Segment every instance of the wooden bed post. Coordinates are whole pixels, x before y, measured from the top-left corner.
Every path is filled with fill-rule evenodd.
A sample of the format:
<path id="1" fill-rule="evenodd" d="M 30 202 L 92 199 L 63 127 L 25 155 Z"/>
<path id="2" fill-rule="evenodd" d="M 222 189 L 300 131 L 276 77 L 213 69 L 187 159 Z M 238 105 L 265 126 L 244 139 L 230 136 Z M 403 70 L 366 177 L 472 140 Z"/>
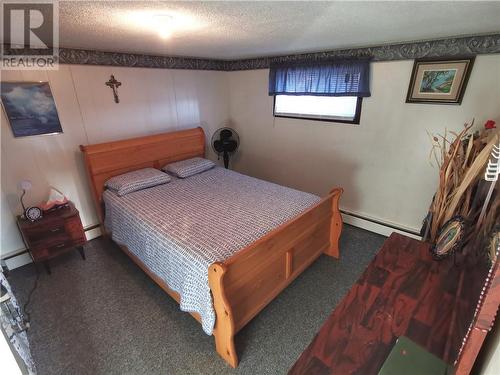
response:
<path id="1" fill-rule="evenodd" d="M 225 294 L 223 281 L 226 268 L 222 263 L 216 262 L 209 267 L 209 285 L 212 292 L 213 303 L 216 314 L 216 321 L 213 333 L 215 339 L 216 351 L 231 367 L 236 368 L 238 365 L 238 359 L 235 348 L 234 343 L 235 326 L 232 311 Z"/>
<path id="2" fill-rule="evenodd" d="M 339 203 L 340 197 L 343 192 L 343 188 L 333 188 L 330 192 L 332 199 L 332 214 L 330 230 L 330 246 L 325 252 L 325 254 L 339 259 L 339 241 L 342 230 L 343 223 L 339 208 Z"/>

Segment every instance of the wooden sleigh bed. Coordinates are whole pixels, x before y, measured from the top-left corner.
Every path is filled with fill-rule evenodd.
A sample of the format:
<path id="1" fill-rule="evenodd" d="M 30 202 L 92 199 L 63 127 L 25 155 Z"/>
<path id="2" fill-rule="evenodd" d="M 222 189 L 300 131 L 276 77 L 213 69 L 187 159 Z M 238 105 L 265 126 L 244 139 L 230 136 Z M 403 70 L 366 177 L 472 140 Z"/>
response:
<path id="1" fill-rule="evenodd" d="M 213 334 L 217 351 L 221 357 L 233 367 L 238 366 L 238 358 L 234 343 L 234 335 L 240 330 L 315 260 L 323 253 L 333 257 L 339 258 L 339 240 L 342 228 L 342 220 L 338 205 L 343 189 L 335 188 L 318 203 L 306 211 L 278 227 L 224 261 L 213 263 L 209 268 L 209 281 L 216 318 Z M 131 171 L 147 167 L 160 168 L 168 163 L 199 156 L 204 158 L 205 150 L 205 135 L 201 128 L 186 130 L 93 145 L 81 146 L 102 231 L 105 235 L 103 202 L 102 197 L 105 181 L 111 177 Z M 180 295 L 169 288 L 167 284 L 147 268 L 144 263 L 133 254 L 124 246 L 120 246 L 125 253 L 167 293 L 179 303 Z M 196 313 L 190 314 L 200 322 L 200 316 Z"/>

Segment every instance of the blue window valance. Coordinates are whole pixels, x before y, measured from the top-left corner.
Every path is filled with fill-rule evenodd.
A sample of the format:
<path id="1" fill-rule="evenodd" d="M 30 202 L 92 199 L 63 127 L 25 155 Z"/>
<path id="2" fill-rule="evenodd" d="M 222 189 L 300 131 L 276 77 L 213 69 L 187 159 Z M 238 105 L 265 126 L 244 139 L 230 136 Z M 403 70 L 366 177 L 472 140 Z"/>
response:
<path id="1" fill-rule="evenodd" d="M 369 83 L 370 77 L 370 62 L 367 58 L 363 60 L 346 60 L 296 65 L 277 65 L 271 66 L 269 77 L 269 95 L 304 95 L 327 96 L 345 96 L 370 97 Z"/>

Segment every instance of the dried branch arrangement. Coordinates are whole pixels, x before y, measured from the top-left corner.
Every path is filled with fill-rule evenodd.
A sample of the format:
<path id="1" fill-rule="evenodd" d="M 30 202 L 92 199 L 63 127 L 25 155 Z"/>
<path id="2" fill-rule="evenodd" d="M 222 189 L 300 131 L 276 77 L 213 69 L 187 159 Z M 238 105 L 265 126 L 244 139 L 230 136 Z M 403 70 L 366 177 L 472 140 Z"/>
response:
<path id="1" fill-rule="evenodd" d="M 466 219 L 470 223 L 476 224 L 480 214 L 482 202 L 478 202 L 478 198 L 482 189 L 480 187 L 493 146 L 498 143 L 499 133 L 493 121 L 488 121 L 481 130 L 473 131 L 474 122 L 465 125 L 460 133 L 445 131 L 444 135 L 431 136 L 432 146 L 430 157 L 431 161 L 436 163 L 439 167 L 439 186 L 429 210 L 425 240 L 435 243 L 439 231 L 448 220 L 458 215 Z M 494 199 L 489 212 L 484 219 L 484 224 L 494 224 L 486 222 L 490 220 L 495 221 L 499 217 L 495 213 L 497 206 Z"/>

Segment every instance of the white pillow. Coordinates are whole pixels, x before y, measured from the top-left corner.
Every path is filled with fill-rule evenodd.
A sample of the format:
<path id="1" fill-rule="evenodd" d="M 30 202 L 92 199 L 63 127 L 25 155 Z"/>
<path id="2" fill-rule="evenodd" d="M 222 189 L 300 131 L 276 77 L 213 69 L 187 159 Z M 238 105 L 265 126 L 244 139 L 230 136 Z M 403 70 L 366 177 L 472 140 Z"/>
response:
<path id="1" fill-rule="evenodd" d="M 106 187 L 116 192 L 118 196 L 122 196 L 132 192 L 167 183 L 171 181 L 171 177 L 165 173 L 153 168 L 146 168 L 134 171 L 115 176 L 109 179 L 105 183 Z"/>
<path id="2" fill-rule="evenodd" d="M 193 175 L 203 172 L 212 168 L 216 165 L 210 160 L 198 157 L 188 159 L 181 161 L 172 163 L 165 166 L 161 170 L 171 173 L 180 178 L 186 178 Z"/>

